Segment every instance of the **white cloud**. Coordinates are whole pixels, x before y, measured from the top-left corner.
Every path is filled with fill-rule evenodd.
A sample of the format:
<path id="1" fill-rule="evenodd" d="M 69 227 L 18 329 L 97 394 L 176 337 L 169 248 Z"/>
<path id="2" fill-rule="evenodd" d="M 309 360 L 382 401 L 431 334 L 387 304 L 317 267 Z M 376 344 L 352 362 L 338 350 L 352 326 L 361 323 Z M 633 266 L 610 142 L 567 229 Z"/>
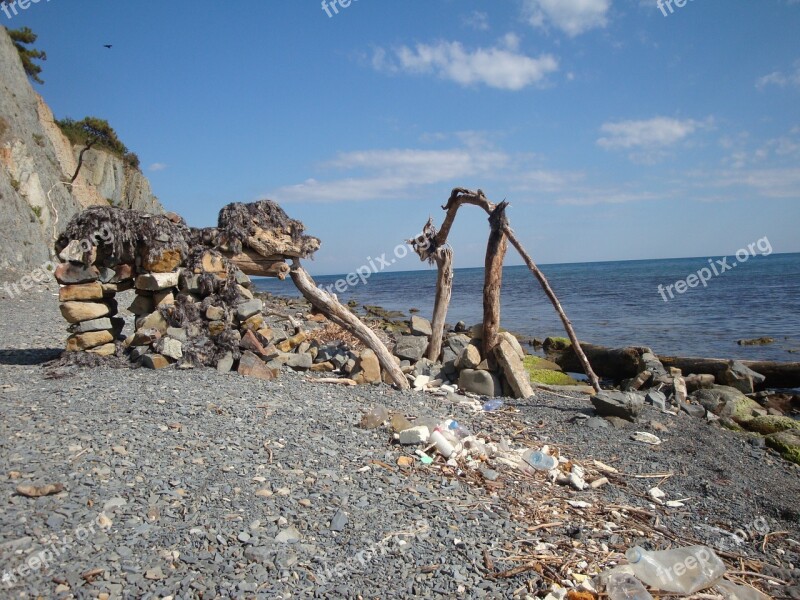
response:
<path id="1" fill-rule="evenodd" d="M 519 38 L 512 34 L 507 34 L 497 46 L 468 50 L 459 42 L 441 42 L 432 45 L 418 44 L 413 48 L 402 46 L 391 51 L 392 56 L 382 48 L 378 48 L 373 55 L 372 66 L 382 71 L 418 74 L 433 74 L 443 79 L 453 81 L 464 86 L 485 85 L 493 88 L 516 91 L 532 85 L 542 85 L 548 75 L 558 70 L 558 60 L 550 54 L 543 54 L 537 57 L 531 57 L 519 52 Z"/>
<path id="2" fill-rule="evenodd" d="M 323 166 L 344 172 L 358 171 L 359 175 L 324 181 L 310 179 L 300 184 L 282 187 L 268 195 L 281 202 L 303 201 L 310 202 L 362 201 L 407 198 L 417 193 L 421 186 L 436 184 L 453 184 L 460 180 L 475 177 L 487 177 L 506 167 L 510 161 L 510 157 L 504 153 L 486 147 L 467 146 L 460 148 L 441 150 L 403 149 L 369 150 L 341 153 Z"/>
<path id="3" fill-rule="evenodd" d="M 632 120 L 606 123 L 601 126 L 601 132 L 607 135 L 596 140 L 599 146 L 608 149 L 622 149 L 664 147 L 672 145 L 685 139 L 704 125 L 700 122 L 690 119 L 683 120 L 664 117 L 657 117 L 647 120 Z"/>
<path id="4" fill-rule="evenodd" d="M 529 22 L 536 27 L 545 27 L 551 24 L 570 36 L 574 37 L 592 29 L 605 27 L 608 22 L 608 14 L 611 4 L 611 0 L 524 0 L 524 13 Z"/>
<path id="5" fill-rule="evenodd" d="M 488 17 L 487 13 L 476 10 L 462 17 L 462 24 L 478 31 L 486 31 L 490 29 Z"/>
<path id="6" fill-rule="evenodd" d="M 148 168 L 148 170 L 153 171 L 161 171 L 165 170 L 168 166 L 167 164 L 158 162 L 151 164 Z"/>
<path id="7" fill-rule="evenodd" d="M 779 71 L 775 71 L 758 79 L 755 86 L 759 89 L 763 89 L 772 85 L 783 88 L 788 87 L 800 87 L 800 61 L 796 61 L 794 65 L 794 70 L 786 73 Z"/>

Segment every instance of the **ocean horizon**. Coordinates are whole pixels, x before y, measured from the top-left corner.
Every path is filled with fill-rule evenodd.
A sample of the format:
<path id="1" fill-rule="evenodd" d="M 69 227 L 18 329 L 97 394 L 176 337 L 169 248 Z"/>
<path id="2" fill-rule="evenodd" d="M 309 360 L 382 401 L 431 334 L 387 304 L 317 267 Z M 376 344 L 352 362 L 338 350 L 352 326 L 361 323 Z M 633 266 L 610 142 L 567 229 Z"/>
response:
<path id="1" fill-rule="evenodd" d="M 613 347 L 646 345 L 659 354 L 795 362 L 800 352 L 800 253 L 760 254 L 757 249 L 753 255 L 729 256 L 539 264 L 582 341 Z M 318 286 L 335 291 L 342 302 L 354 300 L 363 305 L 375 305 L 409 314 L 409 309 L 418 309 L 420 315 L 431 318 L 436 286 L 436 268 L 375 273 L 351 286 L 344 283 L 345 274 L 314 276 Z M 545 294 L 525 265 L 504 266 L 501 300 L 501 327 L 528 336 L 540 338 L 564 335 L 563 325 Z M 447 321 L 452 324 L 463 320 L 468 326 L 482 321 L 483 267 L 469 267 L 454 270 L 453 295 Z M 257 290 L 292 297 L 301 296 L 290 280 L 258 279 L 254 280 Z M 737 340 L 770 337 L 775 343 L 757 346 L 739 346 Z"/>

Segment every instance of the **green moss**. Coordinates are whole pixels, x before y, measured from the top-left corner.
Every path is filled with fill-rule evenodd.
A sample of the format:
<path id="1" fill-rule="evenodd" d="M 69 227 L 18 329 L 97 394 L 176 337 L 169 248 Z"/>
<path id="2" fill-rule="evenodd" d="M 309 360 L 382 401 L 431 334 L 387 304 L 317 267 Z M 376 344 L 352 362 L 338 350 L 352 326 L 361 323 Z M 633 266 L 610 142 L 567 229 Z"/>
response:
<path id="1" fill-rule="evenodd" d="M 556 371 L 544 369 L 527 369 L 532 383 L 539 383 L 549 385 L 581 385 L 580 383 L 568 375 L 560 371 Z"/>
<path id="2" fill-rule="evenodd" d="M 721 426 L 729 430 L 736 432 L 743 432 L 744 430 L 740 425 L 731 419 L 727 418 L 722 418 L 720 421 Z"/>
<path id="3" fill-rule="evenodd" d="M 800 423 L 789 417 L 781 416 L 770 415 L 766 416 L 758 416 L 749 420 L 745 423 L 745 427 L 750 430 L 765 435 L 772 434 L 792 429 L 796 430 L 800 430 Z"/>
<path id="4" fill-rule="evenodd" d="M 557 371 L 561 371 L 560 366 L 553 362 L 543 358 L 533 355 L 526 355 L 523 362 L 525 367 L 528 371 L 535 369 L 543 369 Z"/>
<path id="5" fill-rule="evenodd" d="M 767 445 L 780 453 L 783 458 L 796 464 L 800 465 L 800 431 L 796 430 L 787 430 L 767 436 L 766 441 Z"/>
<path id="6" fill-rule="evenodd" d="M 41 219 L 42 209 L 43 208 L 36 206 L 32 206 L 31 209 L 38 219 Z"/>
<path id="7" fill-rule="evenodd" d="M 0 117 L 0 139 L 4 138 L 3 137 L 7 132 L 10 128 L 7 121 L 4 118 Z"/>
<path id="8" fill-rule="evenodd" d="M 546 353 L 549 353 L 555 351 L 560 351 L 569 349 L 571 346 L 571 342 L 569 338 L 565 337 L 549 337 L 545 339 L 543 346 Z"/>
<path id="9" fill-rule="evenodd" d="M 21 186 L 20 182 L 16 179 L 12 177 L 10 177 L 10 182 L 12 187 L 15 191 L 19 192 Z"/>

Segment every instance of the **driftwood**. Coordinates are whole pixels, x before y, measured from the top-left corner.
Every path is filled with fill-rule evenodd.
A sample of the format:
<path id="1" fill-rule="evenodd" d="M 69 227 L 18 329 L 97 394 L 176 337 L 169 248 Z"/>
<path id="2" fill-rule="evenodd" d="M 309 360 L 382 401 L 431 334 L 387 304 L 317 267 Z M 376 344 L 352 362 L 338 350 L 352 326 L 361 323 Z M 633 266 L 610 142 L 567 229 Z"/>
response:
<path id="1" fill-rule="evenodd" d="M 635 377 L 641 372 L 644 366 L 640 356 L 648 349 L 639 347 L 611 348 L 583 343 L 582 348 L 587 358 L 595 370 L 604 377 L 618 381 Z M 574 351 L 573 345 L 566 349 L 548 353 L 548 359 L 556 363 L 565 371 L 579 373 L 585 373 L 582 363 Z"/>
<path id="2" fill-rule="evenodd" d="M 505 224 L 502 229 L 505 235 L 521 256 L 531 272 L 538 281 L 553 305 L 563 324 L 582 366 L 582 371 L 587 374 L 594 389 L 599 392 L 601 388 L 597 377 L 593 371 L 590 363 L 583 351 L 571 323 L 559 301 L 544 275 L 524 248 L 509 225 Z M 480 207 L 486 212 L 491 215 L 496 206 L 487 199 L 482 190 L 475 192 L 462 188 L 454 188 L 446 205 L 442 207 L 447 213 L 441 227 L 434 240 L 433 248 L 444 244 L 455 219 L 457 212 L 461 205 L 468 204 Z"/>
<path id="3" fill-rule="evenodd" d="M 345 306 L 341 304 L 335 296 L 318 288 L 312 278 L 301 266 L 299 260 L 295 259 L 291 269 L 291 278 L 298 289 L 311 304 L 333 322 L 354 335 L 368 347 L 374 351 L 382 368 L 399 388 L 406 389 L 410 387 L 408 381 L 397 363 L 376 334 L 361 321 Z"/>
<path id="4" fill-rule="evenodd" d="M 504 261 L 508 245 L 503 229 L 507 224 L 505 213 L 508 203 L 502 202 L 496 206 L 489 219 L 491 229 L 488 241 L 485 262 L 485 278 L 483 294 L 483 355 L 489 362 L 491 367 L 495 361 L 493 351 L 498 342 L 497 338 L 500 327 L 500 300 Z"/>
<path id="5" fill-rule="evenodd" d="M 791 388 L 800 388 L 800 363 L 794 362 L 758 361 L 740 360 L 740 362 L 757 373 L 763 375 L 766 379 L 760 387 Z M 730 361 L 725 359 L 661 356 L 660 359 L 666 368 L 679 368 L 683 373 L 710 374 L 717 378 L 728 369 Z"/>
<path id="6" fill-rule="evenodd" d="M 223 253 L 230 261 L 244 273 L 249 276 L 268 277 L 275 277 L 283 281 L 289 273 L 290 268 L 283 258 L 265 257 L 247 248 L 243 248 L 242 252 L 238 254 L 227 253 Z"/>

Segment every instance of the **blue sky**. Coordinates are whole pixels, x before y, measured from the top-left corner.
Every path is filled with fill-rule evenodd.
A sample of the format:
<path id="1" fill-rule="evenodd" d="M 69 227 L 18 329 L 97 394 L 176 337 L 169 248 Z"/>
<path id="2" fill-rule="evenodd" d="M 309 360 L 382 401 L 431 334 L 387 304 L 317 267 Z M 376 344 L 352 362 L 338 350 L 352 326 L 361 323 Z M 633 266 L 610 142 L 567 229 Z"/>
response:
<path id="1" fill-rule="evenodd" d="M 693 0 L 659 10 L 656 0 L 431 0 L 423 1 L 356 0 L 329 16 L 317 0 L 82 2 L 42 0 L 9 19 L 0 12 L 0 22 L 10 28 L 28 25 L 40 35 L 37 46 L 48 51 L 40 91 L 58 116 L 107 118 L 138 156 L 162 203 L 197 226 L 214 225 L 219 208 L 229 202 L 273 198 L 324 242 L 309 270 L 320 274 L 349 272 L 419 231 L 430 214 L 439 223 L 452 186 L 481 187 L 492 200 L 509 199 L 512 227 L 540 263 L 724 255 L 768 235 L 775 252 L 800 252 L 800 2 L 796 0 Z M 458 267 L 482 265 L 487 233 L 486 217 L 475 209 L 462 212 L 451 237 Z M 406 270 L 425 267 L 410 255 L 392 268 Z"/>

